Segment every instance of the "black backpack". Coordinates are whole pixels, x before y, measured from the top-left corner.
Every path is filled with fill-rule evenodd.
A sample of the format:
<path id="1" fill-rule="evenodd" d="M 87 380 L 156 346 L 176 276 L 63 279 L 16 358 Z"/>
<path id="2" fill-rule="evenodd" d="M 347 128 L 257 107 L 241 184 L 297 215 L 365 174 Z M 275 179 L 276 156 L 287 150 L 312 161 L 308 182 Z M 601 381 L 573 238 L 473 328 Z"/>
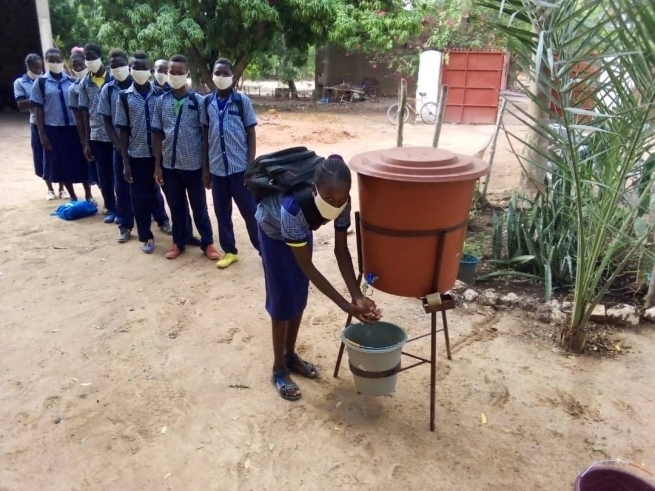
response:
<path id="1" fill-rule="evenodd" d="M 324 159 L 305 147 L 295 147 L 259 156 L 248 167 L 245 174 L 245 184 L 257 202 L 274 193 L 292 193 L 311 228 L 315 230 L 327 222 L 320 214 L 316 207 L 312 193 L 311 186 L 317 166 Z"/>

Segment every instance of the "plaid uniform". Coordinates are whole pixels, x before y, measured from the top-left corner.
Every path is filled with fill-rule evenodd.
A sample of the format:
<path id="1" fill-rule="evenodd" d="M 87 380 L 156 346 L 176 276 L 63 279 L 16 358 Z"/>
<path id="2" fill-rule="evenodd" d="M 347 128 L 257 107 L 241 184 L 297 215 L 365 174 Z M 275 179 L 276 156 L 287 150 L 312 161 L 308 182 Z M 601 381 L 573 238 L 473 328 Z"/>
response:
<path id="1" fill-rule="evenodd" d="M 233 91 L 230 95 L 223 111 L 219 110 L 216 93 L 206 95 L 210 101 L 208 111 L 205 110 L 205 104 L 201 104 L 201 124 L 209 129 L 209 166 L 211 174 L 222 177 L 245 171 L 248 165 L 248 149 L 246 129 L 257 125 L 257 120 L 250 99 L 244 94 Z M 243 100 L 243 122 L 239 114 L 237 105 L 234 101 L 239 99 Z"/>
<path id="2" fill-rule="evenodd" d="M 45 126 L 54 126 L 58 127 L 67 126 L 75 126 L 75 119 L 68 105 L 69 92 L 70 86 L 75 83 L 75 79 L 62 72 L 60 80 L 54 79 L 51 74 L 48 72 L 40 77 L 45 79 L 45 95 L 42 91 L 37 78 L 32 89 L 30 101 L 34 106 L 42 107 L 44 111 Z"/>
<path id="3" fill-rule="evenodd" d="M 261 230 L 271 239 L 284 241 L 288 244 L 298 246 L 305 245 L 311 236 L 311 228 L 293 195 L 275 193 L 265 197 L 257 206 L 256 218 Z M 351 205 L 350 200 L 334 222 L 335 230 L 349 230 L 351 223 Z"/>
<path id="4" fill-rule="evenodd" d="M 15 80 L 13 84 L 14 93 L 14 97 L 17 102 L 23 100 L 30 100 L 32 90 L 34 82 L 31 78 L 24 74 L 24 75 Z M 29 118 L 31 124 L 36 124 L 36 112 L 34 108 L 29 110 L 30 116 L 30 120 Z"/>
<path id="5" fill-rule="evenodd" d="M 91 73 L 88 73 L 86 77 L 79 82 L 79 109 L 88 112 L 89 116 L 90 136 L 90 140 L 94 141 L 109 142 L 111 141 L 104 128 L 102 113 L 99 113 L 100 96 L 102 88 L 99 87 L 93 82 Z M 105 72 L 105 80 L 103 87 L 113 79 L 109 71 Z"/>
<path id="6" fill-rule="evenodd" d="M 164 168 L 192 171 L 202 168 L 202 134 L 199 119 L 199 111 L 203 104 L 203 97 L 190 90 L 176 116 L 173 104 L 175 97 L 173 93 L 168 91 L 157 99 L 152 124 L 152 131 L 161 133 L 165 136 L 162 145 L 162 164 Z"/>
<path id="7" fill-rule="evenodd" d="M 80 80 L 76 79 L 74 83 L 69 87 L 68 94 L 69 95 L 68 104 L 69 108 L 73 111 L 79 111 L 79 88 Z"/>
<path id="8" fill-rule="evenodd" d="M 114 123 L 116 127 L 125 130 L 130 130 L 128 151 L 128 155 L 133 158 L 150 158 L 154 156 L 152 149 L 151 126 L 151 121 L 154 114 L 155 106 L 157 99 L 154 89 L 150 84 L 149 91 L 144 97 L 137 91 L 134 85 L 132 85 L 124 91 L 127 95 L 130 125 L 128 127 L 128 116 L 119 97 L 117 97 L 115 106 L 116 110 Z"/>

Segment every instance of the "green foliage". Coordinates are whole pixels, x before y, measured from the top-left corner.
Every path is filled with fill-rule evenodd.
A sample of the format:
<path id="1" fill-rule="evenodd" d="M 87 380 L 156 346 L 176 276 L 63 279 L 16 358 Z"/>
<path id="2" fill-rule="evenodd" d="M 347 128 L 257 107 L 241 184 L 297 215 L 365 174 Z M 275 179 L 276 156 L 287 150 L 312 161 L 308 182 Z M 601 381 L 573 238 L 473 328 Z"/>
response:
<path id="1" fill-rule="evenodd" d="M 650 2 L 635 2 L 631 0 L 606 0 L 599 2 L 588 0 L 560 0 L 555 3 L 533 0 L 487 0 L 487 4 L 502 12 L 500 26 L 512 40 L 519 65 L 532 76 L 534 91 L 525 91 L 535 112 L 509 102 L 508 111 L 529 128 L 529 138 L 510 129 L 506 130 L 511 141 L 519 142 L 551 164 L 553 170 L 570 190 L 563 194 L 572 198 L 565 203 L 563 226 L 575 235 L 575 252 L 573 256 L 574 304 L 570 324 L 561 333 L 561 342 L 566 348 L 577 351 L 584 349 L 585 332 L 591 313 L 628 263 L 638 255 L 645 239 L 653 230 L 652 222 L 648 221 L 638 237 L 634 234 L 635 224 L 644 208 L 636 205 L 646 200 L 654 183 L 652 171 L 645 156 L 653 152 L 655 137 L 653 68 L 655 64 L 655 44 L 651 35 L 655 30 L 655 10 Z M 523 154 L 515 152 L 523 167 L 540 165 Z M 547 183 L 545 193 L 556 193 L 554 183 Z M 512 19 L 528 23 L 529 29 L 511 23 Z M 640 179 L 631 179 L 635 169 L 643 169 Z M 547 141 L 549 145 L 538 145 L 538 141 Z M 561 130 L 554 128 L 551 122 L 556 122 Z M 556 237 L 566 237 L 562 230 Z"/>
<path id="2" fill-rule="evenodd" d="M 555 287 L 569 287 L 573 283 L 574 267 L 573 257 L 576 253 L 577 240 L 573 218 L 570 212 L 574 198 L 571 192 L 571 186 L 558 175 L 547 185 L 544 193 L 537 195 L 534 199 L 514 194 L 503 216 L 494 215 L 492 244 L 495 263 L 512 271 L 527 273 L 543 281 L 546 301 L 550 300 Z"/>
<path id="3" fill-rule="evenodd" d="M 82 43 L 93 40 L 108 48 L 116 46 L 129 51 L 144 50 L 154 58 L 165 58 L 176 53 L 187 54 L 205 82 L 211 85 L 210 69 L 214 60 L 221 56 L 230 58 L 235 65 L 235 72 L 238 77 L 250 62 L 279 53 L 280 75 L 288 76 L 294 74 L 294 69 L 306 65 L 309 46 L 323 45 L 328 40 L 344 44 L 368 42 L 378 44 L 401 38 L 411 23 L 416 23 L 416 17 L 404 9 L 402 0 L 373 1 L 325 0 L 281 0 L 274 2 L 263 0 L 53 0 L 70 13 L 57 16 L 53 25 L 54 32 L 63 37 L 70 26 L 69 19 L 75 18 L 89 32 L 97 34 L 76 41 Z M 281 54 L 279 46 L 283 39 L 285 46 Z M 383 7 L 389 15 L 378 14 Z"/>

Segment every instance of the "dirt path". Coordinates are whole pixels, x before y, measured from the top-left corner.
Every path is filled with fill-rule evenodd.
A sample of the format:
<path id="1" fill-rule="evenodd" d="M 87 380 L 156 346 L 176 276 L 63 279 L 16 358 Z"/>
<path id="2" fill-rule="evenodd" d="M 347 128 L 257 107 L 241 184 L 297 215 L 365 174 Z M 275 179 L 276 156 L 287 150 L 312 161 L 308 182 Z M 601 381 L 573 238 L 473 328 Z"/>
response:
<path id="1" fill-rule="evenodd" d="M 270 333 L 263 303 L 262 266 L 247 242 L 241 217 L 234 217 L 243 261 L 223 272 L 192 250 L 174 262 L 162 258 L 170 240 L 160 235 L 155 256 L 140 254 L 136 241 L 118 246 L 114 227 L 102 224 L 99 217 L 67 223 L 49 215 L 54 206 L 42 200 L 44 186 L 32 176 L 27 124 L 21 119 L 0 119 L 0 224 L 0 336 L 0 491 L 233 490 L 372 490 L 395 489 L 476 490 L 569 490 L 577 473 L 591 462 L 610 456 L 626 458 L 655 469 L 655 423 L 653 419 L 655 332 L 622 333 L 622 346 L 634 348 L 619 360 L 564 357 L 551 351 L 548 326 L 534 326 L 510 315 L 456 311 L 450 318 L 455 360 L 447 362 L 439 339 L 437 432 L 428 432 L 428 368 L 419 368 L 400 375 L 397 394 L 377 400 L 356 395 L 346 367 L 338 380 L 331 377 L 344 315 L 313 290 L 300 337 L 300 352 L 324 370 L 321 382 L 300 382 L 305 396 L 295 405 L 280 400 L 269 385 Z M 322 151 L 337 150 L 346 156 L 393 142 L 393 132 L 374 116 L 264 114 L 260 115 L 260 149 L 303 143 Z M 428 323 L 417 302 L 376 293 L 374 298 L 384 308 L 387 319 L 406 327 L 411 334 L 422 333 Z M 450 127 L 444 130 L 444 145 L 464 150 L 486 142 L 489 127 Z M 319 268 L 337 283 L 329 229 L 316 233 L 316 257 Z M 408 132 L 409 141 L 425 141 L 430 128 L 418 126 Z M 427 353 L 428 345 L 417 343 L 416 353 Z"/>

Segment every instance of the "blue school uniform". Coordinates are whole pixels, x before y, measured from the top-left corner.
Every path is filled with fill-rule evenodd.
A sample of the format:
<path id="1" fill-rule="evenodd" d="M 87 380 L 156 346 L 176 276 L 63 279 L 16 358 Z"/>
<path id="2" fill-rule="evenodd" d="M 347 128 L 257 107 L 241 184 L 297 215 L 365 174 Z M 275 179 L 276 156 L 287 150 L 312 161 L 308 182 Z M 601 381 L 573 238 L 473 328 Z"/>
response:
<path id="1" fill-rule="evenodd" d="M 152 121 L 158 96 L 151 84 L 149 84 L 146 92 L 140 93 L 133 83 L 129 88 L 123 91 L 127 97 L 127 109 L 119 96 L 116 102 L 116 109 L 115 124 L 120 130 L 129 132 L 127 153 L 129 157 L 132 171 L 133 182 L 130 186 L 135 218 L 139 239 L 142 243 L 154 238 L 151 229 L 151 217 L 157 208 L 157 185 L 154 179 L 155 160 L 152 145 Z"/>
<path id="2" fill-rule="evenodd" d="M 255 219 L 256 204 L 251 194 L 244 185 L 246 169 L 248 165 L 248 144 L 246 130 L 257 125 L 257 120 L 250 99 L 244 94 L 232 90 L 227 99 L 221 101 L 216 93 L 208 94 L 202 106 L 201 124 L 208 128 L 209 152 L 209 169 L 211 174 L 214 208 L 218 223 L 219 241 L 221 248 L 227 253 L 237 254 L 232 217 L 232 199 L 236 204 L 246 224 L 249 237 L 255 249 L 259 250 L 257 223 Z M 239 113 L 239 109 L 236 101 L 241 101 L 243 108 L 243 119 Z"/>
<path id="3" fill-rule="evenodd" d="M 171 211 L 174 243 L 183 251 L 190 234 L 190 228 L 188 206 L 191 205 L 194 220 L 201 237 L 201 242 L 203 250 L 213 243 L 213 232 L 207 209 L 206 193 L 202 177 L 202 132 L 200 124 L 200 108 L 203 103 L 203 97 L 190 90 L 181 99 L 169 91 L 157 99 L 152 124 L 152 131 L 163 135 L 162 148 L 162 168 L 164 183 L 163 189 Z"/>
<path id="4" fill-rule="evenodd" d="M 287 321 L 299 317 L 306 307 L 310 282 L 299 266 L 291 248 L 308 246 L 313 251 L 313 237 L 311 228 L 293 195 L 276 193 L 266 197 L 258 204 L 256 215 L 259 228 L 259 244 L 264 265 L 266 293 L 266 310 L 274 321 Z M 335 230 L 347 231 L 350 226 L 351 203 L 350 201 L 334 222 Z"/>
<path id="5" fill-rule="evenodd" d="M 101 88 L 97 86 L 90 73 L 79 82 L 79 109 L 88 115 L 90 132 L 89 139 L 96 166 L 105 208 L 112 214 L 115 214 L 116 204 L 113 162 L 113 146 L 104 126 L 103 116 L 99 111 Z M 105 71 L 103 87 L 113 80 L 109 71 Z"/>
<path id="6" fill-rule="evenodd" d="M 80 80 L 76 79 L 74 83 L 70 86 L 69 91 L 69 97 L 68 101 L 69 107 L 74 113 L 79 113 L 80 109 L 79 104 L 79 96 Z M 96 185 L 99 181 L 98 177 L 98 173 L 96 163 L 92 161 L 93 162 L 88 162 L 88 179 L 90 185 Z"/>
<path id="7" fill-rule="evenodd" d="M 44 178 L 52 182 L 84 183 L 88 181 L 88 167 L 78 135 L 74 116 L 69 106 L 69 91 L 75 80 L 63 72 L 58 79 L 48 72 L 36 80 L 33 86 L 30 100 L 32 105 L 43 108 L 44 114 L 45 132 L 52 146 L 51 151 L 45 150 L 44 171 Z M 44 90 L 40 87 L 43 83 Z"/>
<path id="8" fill-rule="evenodd" d="M 42 178 L 44 177 L 44 151 L 39 137 L 38 128 L 36 124 L 36 110 L 32 107 L 29 111 L 29 118 L 31 129 L 31 144 L 35 176 Z M 13 85 L 14 91 L 14 97 L 17 102 L 26 100 L 30 101 L 34 80 L 25 74 L 15 80 Z"/>
<path id="9" fill-rule="evenodd" d="M 135 223 L 131 192 L 129 183 L 123 177 L 124 166 L 121 151 L 113 149 L 113 161 L 114 181 L 116 200 L 116 211 L 118 226 L 129 230 L 134 228 Z M 119 101 L 119 94 L 121 90 L 129 88 L 133 84 L 130 76 L 125 81 L 119 82 L 114 78 L 103 86 L 99 97 L 98 114 L 103 117 L 108 116 L 118 133 L 119 129 L 116 124 L 116 108 Z M 158 185 L 154 183 L 157 190 L 157 205 L 152 217 L 160 226 L 169 220 L 165 209 L 164 200 Z"/>

